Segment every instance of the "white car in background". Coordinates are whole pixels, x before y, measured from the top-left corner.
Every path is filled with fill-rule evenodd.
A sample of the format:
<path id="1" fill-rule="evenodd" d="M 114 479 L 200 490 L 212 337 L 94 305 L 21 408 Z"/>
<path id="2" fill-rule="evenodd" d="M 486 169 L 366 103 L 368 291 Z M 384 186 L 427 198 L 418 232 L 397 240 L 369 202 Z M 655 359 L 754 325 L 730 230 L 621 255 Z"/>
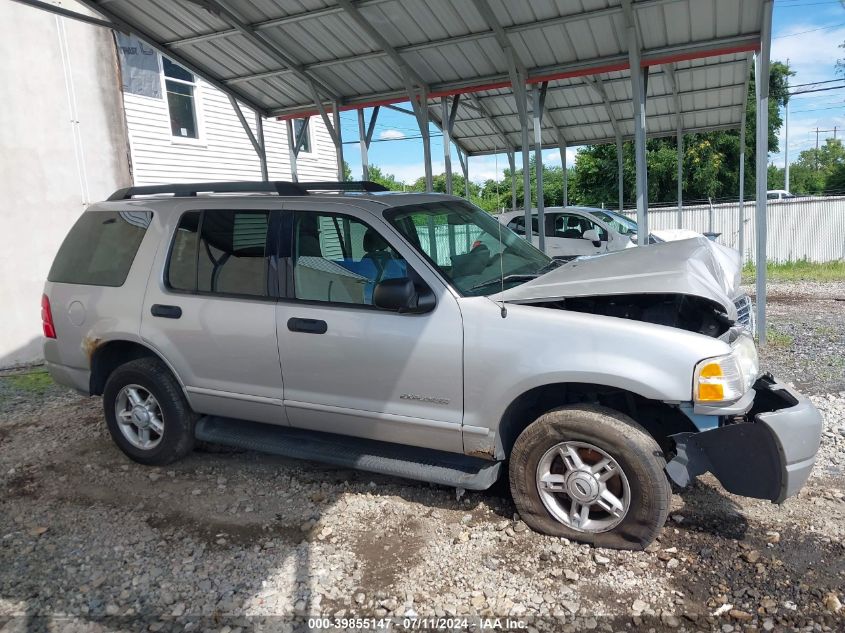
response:
<path id="1" fill-rule="evenodd" d="M 605 209 L 574 206 L 566 207 L 547 207 L 544 212 L 546 230 L 545 234 L 546 250 L 548 255 L 559 258 L 568 258 L 614 252 L 637 246 L 637 223 L 629 218 L 616 212 Z M 649 243 L 659 243 L 701 237 L 701 233 L 685 229 L 663 229 L 650 232 Z M 524 210 L 506 212 L 498 215 L 499 221 L 518 234 L 525 235 Z M 532 225 L 532 241 L 536 247 L 539 243 L 537 213 L 534 209 Z"/>

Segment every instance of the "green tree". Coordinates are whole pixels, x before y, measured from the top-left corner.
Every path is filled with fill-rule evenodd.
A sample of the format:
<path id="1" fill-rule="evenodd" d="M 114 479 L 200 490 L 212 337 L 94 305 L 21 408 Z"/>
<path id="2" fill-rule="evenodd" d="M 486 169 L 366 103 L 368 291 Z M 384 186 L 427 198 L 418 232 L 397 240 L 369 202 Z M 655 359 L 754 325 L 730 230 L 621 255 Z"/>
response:
<path id="1" fill-rule="evenodd" d="M 841 140 L 837 139 L 827 139 L 824 145 L 817 150 L 813 148 L 802 151 L 796 161 L 790 165 L 790 187 L 793 193 L 802 194 L 818 194 L 843 190 L 842 180 L 845 169 L 845 149 Z"/>
<path id="2" fill-rule="evenodd" d="M 394 175 L 385 173 L 377 165 L 369 165 L 368 168 L 369 181 L 384 185 L 387 189 L 395 191 L 403 191 L 405 187 L 404 183 L 398 181 Z"/>

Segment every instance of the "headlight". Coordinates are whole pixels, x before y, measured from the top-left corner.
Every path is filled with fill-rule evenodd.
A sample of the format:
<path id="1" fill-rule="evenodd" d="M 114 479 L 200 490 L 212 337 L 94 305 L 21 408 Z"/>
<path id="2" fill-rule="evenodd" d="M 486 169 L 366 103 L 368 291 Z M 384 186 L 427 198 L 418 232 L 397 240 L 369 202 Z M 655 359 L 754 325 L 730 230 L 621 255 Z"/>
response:
<path id="1" fill-rule="evenodd" d="M 759 372 L 759 363 L 756 347 L 753 340 L 750 336 L 743 334 L 732 345 L 732 350 L 728 355 L 703 360 L 696 365 L 694 379 L 694 398 L 696 402 L 709 404 L 735 401 L 748 391 L 757 379 Z"/>

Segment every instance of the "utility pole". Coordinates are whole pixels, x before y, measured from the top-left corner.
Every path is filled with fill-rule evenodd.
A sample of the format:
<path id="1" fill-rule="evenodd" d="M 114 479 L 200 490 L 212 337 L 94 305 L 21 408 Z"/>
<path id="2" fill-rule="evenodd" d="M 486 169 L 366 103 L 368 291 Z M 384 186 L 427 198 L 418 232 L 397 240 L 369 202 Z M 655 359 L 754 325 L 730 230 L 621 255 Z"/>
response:
<path id="1" fill-rule="evenodd" d="M 789 97 L 788 92 L 789 62 L 789 58 L 787 58 L 786 67 L 787 65 L 787 95 L 785 107 L 785 131 L 784 154 L 784 161 L 785 181 L 784 188 L 788 193 L 790 190 L 790 175 L 789 152 L 789 136 L 788 132 L 789 128 Z"/>

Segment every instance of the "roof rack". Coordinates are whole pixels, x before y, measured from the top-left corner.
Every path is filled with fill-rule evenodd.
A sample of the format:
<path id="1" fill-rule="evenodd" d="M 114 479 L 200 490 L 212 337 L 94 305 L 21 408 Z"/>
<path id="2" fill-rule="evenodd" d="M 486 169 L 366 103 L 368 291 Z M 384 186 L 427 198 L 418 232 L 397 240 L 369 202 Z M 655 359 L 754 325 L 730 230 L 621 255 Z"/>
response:
<path id="1" fill-rule="evenodd" d="M 328 181 L 306 182 L 270 181 L 252 181 L 238 182 L 227 181 L 223 182 L 184 183 L 129 187 L 116 190 L 107 201 L 127 200 L 137 196 L 171 194 L 175 197 L 195 197 L 200 193 L 275 193 L 280 196 L 298 196 L 307 195 L 312 191 L 363 192 L 376 192 L 389 191 L 386 187 L 372 181 Z"/>

